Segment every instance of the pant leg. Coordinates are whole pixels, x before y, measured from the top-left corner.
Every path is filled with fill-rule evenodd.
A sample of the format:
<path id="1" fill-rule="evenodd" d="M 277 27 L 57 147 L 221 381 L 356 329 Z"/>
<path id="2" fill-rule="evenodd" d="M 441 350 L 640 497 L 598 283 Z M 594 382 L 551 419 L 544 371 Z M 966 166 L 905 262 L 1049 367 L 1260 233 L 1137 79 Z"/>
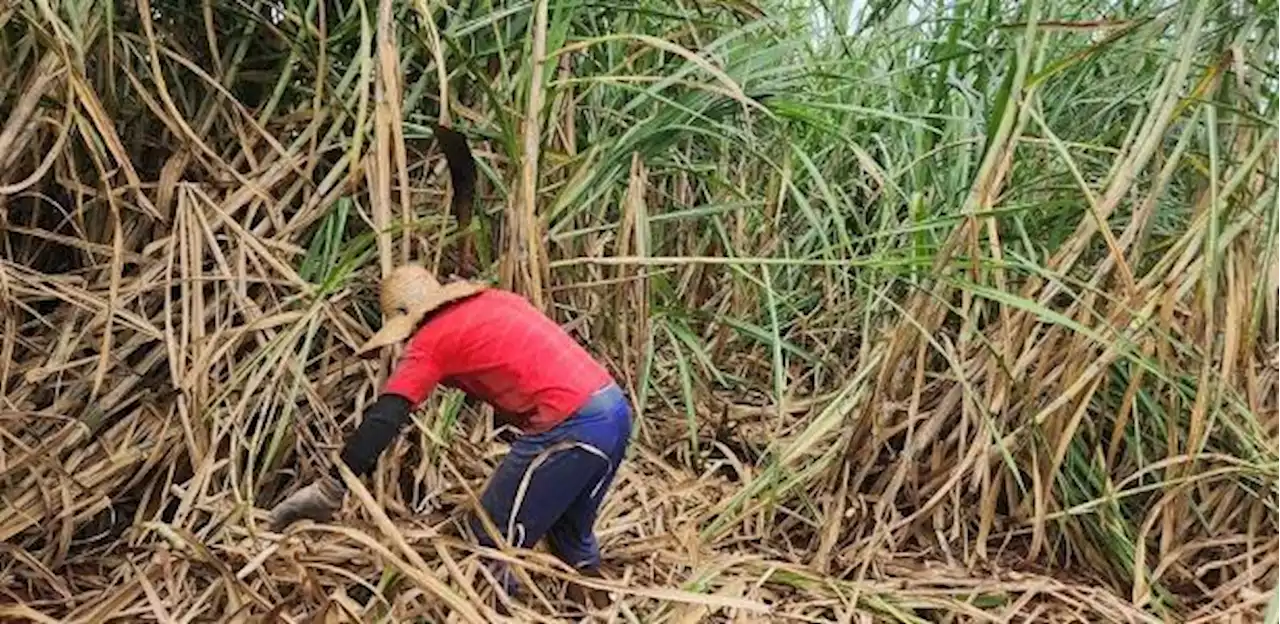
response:
<path id="1" fill-rule="evenodd" d="M 604 497 L 611 485 L 616 472 L 615 468 L 609 470 L 598 487 L 584 489 L 547 533 L 548 544 L 554 555 L 571 566 L 580 569 L 594 568 L 599 566 L 601 557 L 598 540 L 594 532 L 594 524 Z"/>
<path id="2" fill-rule="evenodd" d="M 543 537 L 553 524 L 574 502 L 583 490 L 590 490 L 608 471 L 609 461 L 589 446 L 560 436 L 543 434 L 520 439 L 515 442 L 490 481 L 481 497 L 481 505 L 501 539 L 513 547 L 522 548 L 530 547 Z M 497 548 L 497 540 L 485 530 L 483 523 L 473 514 L 469 519 L 470 529 L 480 545 Z M 508 593 L 515 589 L 515 583 L 502 565 L 493 567 Z"/>
<path id="3" fill-rule="evenodd" d="M 594 525 L 605 496 L 611 487 L 618 468 L 624 459 L 630 436 L 630 408 L 624 395 L 619 391 L 598 415 L 584 419 L 593 430 L 590 435 L 584 436 L 600 443 L 597 449 L 609 457 L 609 465 L 607 470 L 593 486 L 583 489 L 551 527 L 547 534 L 549 545 L 553 553 L 564 562 L 578 569 L 597 568 L 601 557 L 597 538 L 594 532 Z"/>

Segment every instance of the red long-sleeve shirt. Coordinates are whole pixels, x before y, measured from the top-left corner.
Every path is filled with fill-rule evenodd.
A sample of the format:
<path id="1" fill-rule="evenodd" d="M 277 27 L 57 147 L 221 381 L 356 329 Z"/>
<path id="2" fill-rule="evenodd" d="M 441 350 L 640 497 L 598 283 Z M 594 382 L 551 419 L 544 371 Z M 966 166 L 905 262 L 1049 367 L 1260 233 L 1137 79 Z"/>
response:
<path id="1" fill-rule="evenodd" d="M 456 388 L 491 404 L 497 410 L 515 418 L 515 423 L 524 433 L 539 433 L 554 427 L 582 406 L 592 394 L 613 380 L 608 371 L 560 327 L 517 294 L 491 289 L 456 303 L 436 313 L 413 336 L 382 393 L 401 396 L 415 406 L 421 403 L 439 383 Z"/>

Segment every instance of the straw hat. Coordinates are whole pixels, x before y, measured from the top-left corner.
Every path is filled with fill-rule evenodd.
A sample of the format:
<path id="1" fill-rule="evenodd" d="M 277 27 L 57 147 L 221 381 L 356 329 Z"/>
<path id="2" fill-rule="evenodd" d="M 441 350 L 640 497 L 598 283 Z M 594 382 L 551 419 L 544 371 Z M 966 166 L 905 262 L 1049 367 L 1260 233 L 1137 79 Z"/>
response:
<path id="1" fill-rule="evenodd" d="M 357 350 L 357 355 L 364 355 L 378 348 L 402 342 L 412 336 L 419 324 L 427 314 L 443 305 L 478 293 L 486 289 L 486 284 L 461 280 L 442 286 L 430 271 L 420 265 L 405 265 L 395 268 L 380 284 L 380 308 L 385 320 L 382 328 Z"/>

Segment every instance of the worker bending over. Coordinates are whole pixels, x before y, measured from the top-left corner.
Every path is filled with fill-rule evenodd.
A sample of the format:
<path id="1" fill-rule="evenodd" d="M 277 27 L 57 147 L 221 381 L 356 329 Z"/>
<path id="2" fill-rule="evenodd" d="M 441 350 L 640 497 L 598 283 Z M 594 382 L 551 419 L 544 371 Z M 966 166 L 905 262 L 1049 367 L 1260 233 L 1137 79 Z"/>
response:
<path id="1" fill-rule="evenodd" d="M 599 576 L 600 550 L 592 525 L 627 448 L 631 427 L 631 406 L 609 372 L 555 323 L 516 294 L 465 281 L 441 285 L 427 269 L 413 264 L 396 268 L 380 285 L 380 304 L 385 326 L 357 351 L 361 354 L 407 341 L 403 355 L 375 402 L 367 409 L 362 423 L 347 441 L 339 457 L 359 477 L 372 472 L 382 451 L 396 438 L 414 411 L 439 383 L 462 390 L 468 395 L 486 401 L 521 431 L 482 494 L 481 505 L 505 542 L 515 547 L 531 547 L 545 536 L 554 555 L 587 576 Z M 326 522 L 340 507 L 346 491 L 336 468 L 329 474 L 292 494 L 271 511 L 270 528 L 278 532 L 300 518 Z M 473 513 L 468 523 L 479 544 L 496 548 L 496 542 Z M 508 593 L 517 587 L 504 566 L 496 566 Z M 577 588 L 576 601 L 586 600 L 582 588 Z"/>

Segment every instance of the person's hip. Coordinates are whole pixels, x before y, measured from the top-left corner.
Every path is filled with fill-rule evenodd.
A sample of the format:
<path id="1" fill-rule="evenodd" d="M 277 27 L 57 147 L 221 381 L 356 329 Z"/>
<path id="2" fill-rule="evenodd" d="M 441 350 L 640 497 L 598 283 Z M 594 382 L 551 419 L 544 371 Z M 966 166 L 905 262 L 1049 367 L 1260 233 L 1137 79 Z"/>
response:
<path id="1" fill-rule="evenodd" d="M 631 428 L 632 409 L 626 394 L 615 382 L 611 381 L 587 397 L 584 403 L 565 418 L 544 432 L 528 434 L 519 438 L 519 443 L 536 446 L 550 445 L 565 440 L 573 440 L 597 447 L 611 455 L 621 451 L 629 439 Z"/>
<path id="2" fill-rule="evenodd" d="M 631 410 L 629 400 L 617 383 L 610 381 L 588 396 L 587 400 L 565 420 L 605 418 L 609 419 L 625 418 L 629 419 Z"/>

